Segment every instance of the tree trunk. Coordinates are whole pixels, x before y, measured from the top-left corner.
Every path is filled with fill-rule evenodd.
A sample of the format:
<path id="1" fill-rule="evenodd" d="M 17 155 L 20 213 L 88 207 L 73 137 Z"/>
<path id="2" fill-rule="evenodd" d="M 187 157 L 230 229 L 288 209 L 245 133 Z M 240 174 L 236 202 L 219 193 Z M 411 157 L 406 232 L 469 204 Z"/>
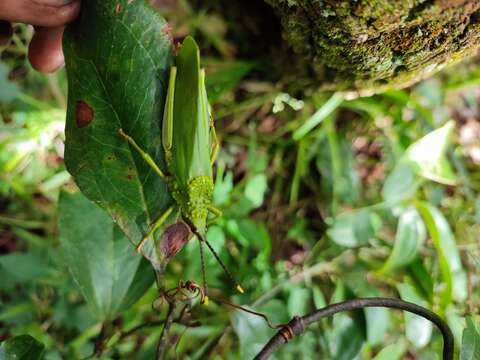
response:
<path id="1" fill-rule="evenodd" d="M 226 1 L 210 0 L 212 6 L 223 13 L 234 24 L 232 34 L 237 35 L 235 40 L 254 48 L 266 49 L 272 63 L 284 62 L 277 67 L 281 70 L 281 78 L 294 88 L 350 91 L 354 93 L 375 93 L 391 87 L 399 88 L 409 85 L 433 73 L 448 64 L 459 60 L 473 53 L 480 45 L 480 0 L 265 0 L 272 9 L 266 9 L 259 0 L 234 0 Z M 274 35 L 276 23 L 281 24 L 283 41 Z"/>

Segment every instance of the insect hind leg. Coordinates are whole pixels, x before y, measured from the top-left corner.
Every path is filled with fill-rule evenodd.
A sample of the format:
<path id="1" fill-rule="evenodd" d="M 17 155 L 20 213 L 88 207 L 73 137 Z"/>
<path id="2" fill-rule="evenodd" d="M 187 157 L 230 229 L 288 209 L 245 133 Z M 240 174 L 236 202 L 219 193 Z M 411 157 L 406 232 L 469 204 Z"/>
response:
<path id="1" fill-rule="evenodd" d="M 165 180 L 166 176 L 158 166 L 149 154 L 142 149 L 135 141 L 133 138 L 128 135 L 120 128 L 119 130 L 119 134 L 133 147 L 146 162 L 158 175 L 160 177 Z"/>
<path id="2" fill-rule="evenodd" d="M 165 212 L 161 214 L 159 218 L 155 221 L 148 232 L 142 239 L 136 247 L 136 252 L 141 252 L 141 250 L 147 240 L 151 237 L 152 237 L 156 230 L 165 222 L 172 212 L 174 207 L 170 206 Z"/>

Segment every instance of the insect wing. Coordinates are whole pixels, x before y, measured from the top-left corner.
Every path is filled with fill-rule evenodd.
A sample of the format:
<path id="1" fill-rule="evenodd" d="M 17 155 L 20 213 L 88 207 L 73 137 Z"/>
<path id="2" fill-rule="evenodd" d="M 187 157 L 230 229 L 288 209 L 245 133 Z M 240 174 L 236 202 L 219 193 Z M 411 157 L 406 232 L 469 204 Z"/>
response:
<path id="1" fill-rule="evenodd" d="M 172 158 L 170 169 L 178 184 L 185 187 L 191 178 L 204 175 L 211 177 L 210 152 L 210 132 L 209 127 L 208 104 L 204 83 L 204 76 L 200 68 L 200 51 L 193 37 L 187 37 L 183 43 L 176 61 L 177 74 L 175 84 L 175 93 L 172 130 L 172 146 L 171 150 Z"/>
<path id="2" fill-rule="evenodd" d="M 199 90 L 197 121 L 197 128 L 194 145 L 194 149 L 192 165 L 190 169 L 190 176 L 204 175 L 212 177 L 211 154 L 211 148 L 212 148 L 210 132 L 211 126 L 210 121 L 211 117 L 210 112 L 210 106 L 208 102 L 207 94 L 205 86 L 205 73 L 204 69 L 201 69 L 199 75 Z"/>

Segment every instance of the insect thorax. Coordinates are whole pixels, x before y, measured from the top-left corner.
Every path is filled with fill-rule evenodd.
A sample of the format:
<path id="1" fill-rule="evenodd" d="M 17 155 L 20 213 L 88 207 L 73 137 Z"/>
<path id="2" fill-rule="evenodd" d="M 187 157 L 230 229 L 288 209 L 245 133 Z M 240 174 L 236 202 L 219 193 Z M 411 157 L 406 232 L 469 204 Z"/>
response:
<path id="1" fill-rule="evenodd" d="M 203 230 L 206 226 L 206 222 L 208 214 L 208 208 L 212 203 L 213 192 L 214 186 L 211 178 L 207 176 L 198 176 L 191 179 L 185 188 L 178 188 L 174 190 L 172 194 L 174 198 L 180 206 L 182 214 L 185 217 L 199 230 Z"/>

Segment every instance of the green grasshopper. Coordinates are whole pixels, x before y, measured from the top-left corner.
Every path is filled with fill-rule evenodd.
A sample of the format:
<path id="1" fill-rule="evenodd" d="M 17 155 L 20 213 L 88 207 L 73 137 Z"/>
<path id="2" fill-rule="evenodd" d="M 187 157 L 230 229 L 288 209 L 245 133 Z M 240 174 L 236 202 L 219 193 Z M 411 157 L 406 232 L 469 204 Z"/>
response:
<path id="1" fill-rule="evenodd" d="M 205 297 L 204 302 L 208 302 L 205 274 L 203 244 L 206 244 L 230 279 L 234 282 L 239 293 L 245 292 L 235 280 L 206 239 L 207 223 L 221 216 L 221 212 L 213 204 L 213 192 L 214 188 L 212 168 L 219 146 L 210 112 L 205 85 L 205 70 L 200 68 L 200 51 L 193 37 L 187 37 L 184 41 L 175 62 L 175 66 L 171 67 L 162 127 L 162 143 L 166 162 L 167 172 L 163 172 L 148 153 L 141 149 L 135 141 L 120 128 L 119 132 L 150 166 L 166 183 L 173 199 L 173 203 L 152 225 L 148 232 L 136 246 L 136 250 L 140 252 L 145 242 L 153 236 L 155 232 L 165 224 L 174 212 L 180 212 L 181 220 L 167 228 L 162 237 L 160 245 L 161 253 L 167 260 L 174 256 L 194 234 L 200 241 L 200 250 Z M 213 215 L 214 219 L 208 221 L 209 214 Z"/>

